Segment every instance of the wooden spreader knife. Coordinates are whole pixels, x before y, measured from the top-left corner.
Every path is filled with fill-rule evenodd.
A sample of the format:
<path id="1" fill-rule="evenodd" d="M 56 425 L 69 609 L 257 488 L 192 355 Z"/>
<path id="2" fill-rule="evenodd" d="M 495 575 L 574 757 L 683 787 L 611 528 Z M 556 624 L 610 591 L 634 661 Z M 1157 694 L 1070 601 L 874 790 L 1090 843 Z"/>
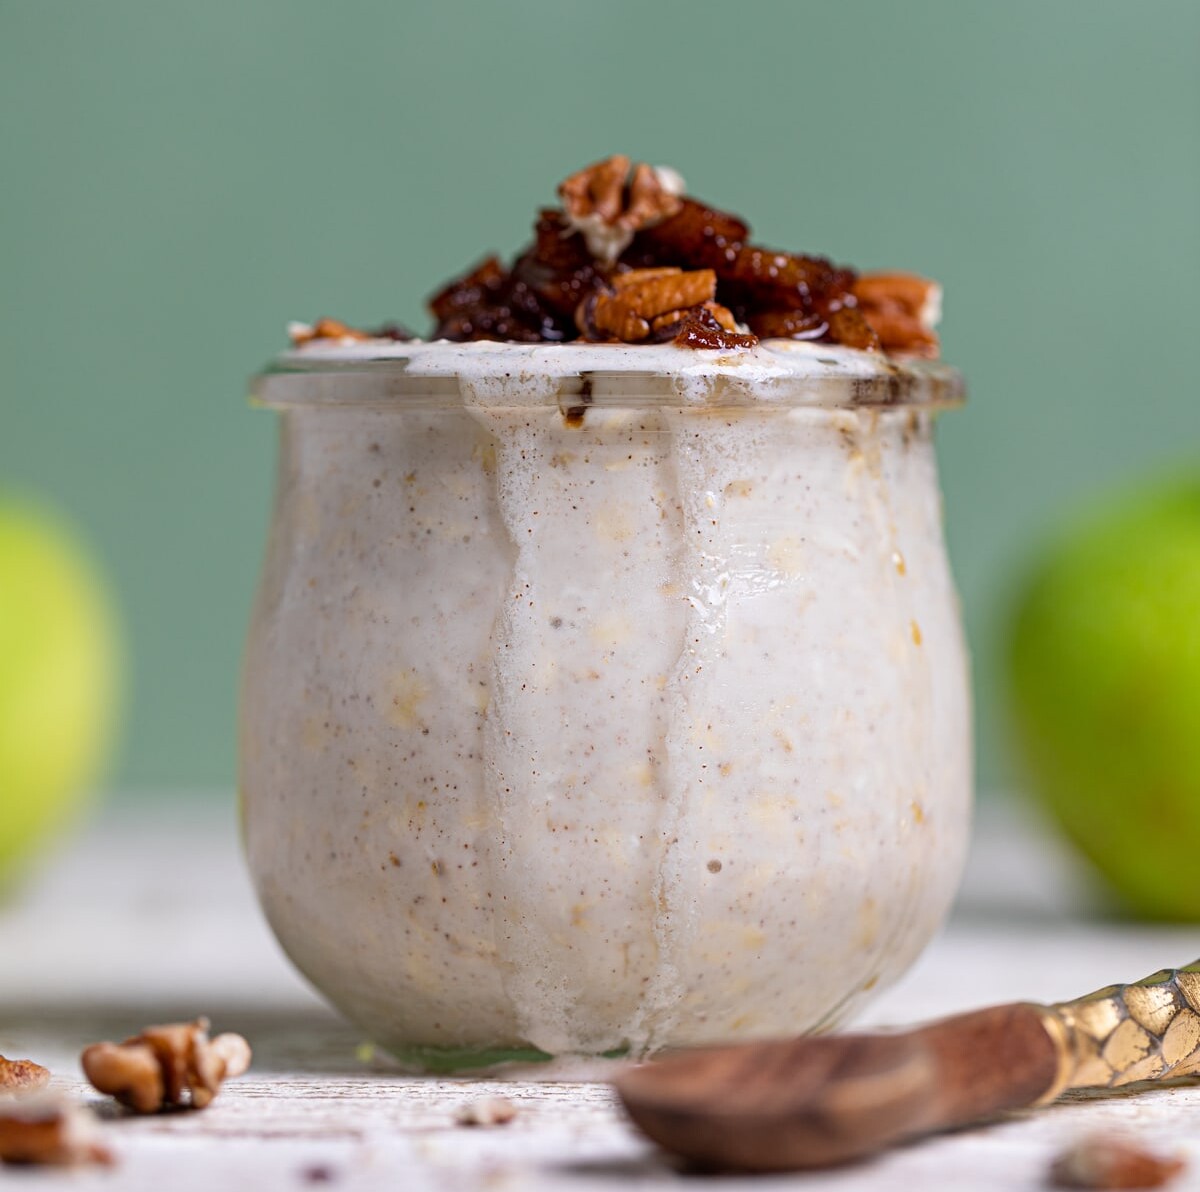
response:
<path id="1" fill-rule="evenodd" d="M 726 1170 L 775 1171 L 828 1166 L 860 1158 L 894 1143 L 990 1118 L 1004 1111 L 1046 1104 L 1069 1089 L 1106 1088 L 1200 1074 L 1200 961 L 1181 969 L 1163 969 L 1134 984 L 1110 986 L 1074 1001 L 1050 1005 L 1014 1003 L 966 1013 L 903 1032 L 817 1036 L 682 1052 L 623 1071 L 613 1083 L 632 1121 L 661 1147 L 698 1165 Z"/>

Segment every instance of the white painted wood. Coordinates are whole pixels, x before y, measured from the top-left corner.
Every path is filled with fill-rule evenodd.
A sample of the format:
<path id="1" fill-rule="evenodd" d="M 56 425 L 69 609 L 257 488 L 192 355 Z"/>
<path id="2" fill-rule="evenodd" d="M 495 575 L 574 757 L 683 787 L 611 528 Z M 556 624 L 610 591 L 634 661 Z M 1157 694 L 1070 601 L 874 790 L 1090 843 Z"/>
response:
<path id="1" fill-rule="evenodd" d="M 0 1053 L 36 1059 L 54 1069 L 57 1084 L 102 1105 L 78 1081 L 77 1057 L 82 1045 L 182 1015 L 209 1014 L 216 1028 L 245 1032 L 257 1050 L 251 1074 L 229 1085 L 209 1111 L 142 1119 L 106 1112 L 106 1133 L 120 1160 L 116 1172 L 39 1173 L 27 1186 L 162 1191 L 327 1187 L 401 1192 L 470 1189 L 584 1192 L 676 1186 L 684 1179 L 623 1123 L 594 1065 L 488 1081 L 413 1079 L 359 1053 L 364 1040 L 323 1005 L 286 963 L 258 914 L 237 850 L 235 819 L 229 800 L 125 804 L 102 815 L 0 912 Z M 1088 889 L 1062 855 L 1013 811 L 993 806 L 980 822 L 970 871 L 955 919 L 908 976 L 873 1007 L 863 1023 L 896 1025 L 1008 998 L 1054 1000 L 1200 957 L 1200 931 L 1115 925 L 1091 916 Z M 1173 1087 L 1139 1095 L 1080 1098 L 982 1128 L 908 1147 L 852 1169 L 817 1176 L 704 1180 L 703 1189 L 775 1188 L 1008 1190 L 1039 1187 L 1052 1156 L 1086 1130 L 1127 1131 L 1146 1144 L 1187 1153 L 1190 1167 L 1174 1189 L 1200 1189 L 1200 1087 Z M 454 1120 L 463 1103 L 489 1095 L 507 1095 L 520 1109 L 512 1124 L 490 1128 L 465 1128 Z"/>

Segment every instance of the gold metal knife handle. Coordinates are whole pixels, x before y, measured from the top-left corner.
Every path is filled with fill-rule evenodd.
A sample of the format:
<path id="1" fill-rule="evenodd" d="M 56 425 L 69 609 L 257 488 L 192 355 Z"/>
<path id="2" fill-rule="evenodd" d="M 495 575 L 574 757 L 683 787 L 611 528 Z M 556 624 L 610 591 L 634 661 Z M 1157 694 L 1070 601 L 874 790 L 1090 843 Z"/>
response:
<path id="1" fill-rule="evenodd" d="M 1133 984 L 1109 986 L 1075 1000 L 1043 1007 L 1043 1024 L 1060 1050 L 1059 1078 L 1038 1102 L 1046 1103 L 1069 1089 L 1116 1087 L 1140 1081 L 1167 1079 L 1200 1074 L 1200 960 L 1183 968 L 1161 970 Z"/>

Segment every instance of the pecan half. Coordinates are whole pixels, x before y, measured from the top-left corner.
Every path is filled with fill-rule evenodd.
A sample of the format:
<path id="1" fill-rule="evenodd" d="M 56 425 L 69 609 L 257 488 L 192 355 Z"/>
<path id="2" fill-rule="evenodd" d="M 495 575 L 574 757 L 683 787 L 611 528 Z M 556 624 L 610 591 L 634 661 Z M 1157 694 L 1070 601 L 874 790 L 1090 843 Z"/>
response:
<path id="1" fill-rule="evenodd" d="M 576 317 L 581 334 L 590 339 L 614 339 L 631 343 L 645 341 L 650 335 L 652 321 L 671 312 L 677 312 L 714 300 L 716 286 L 716 275 L 708 269 L 686 272 L 672 266 L 628 271 L 614 276 L 608 289 L 593 294 L 580 305 Z"/>
<path id="2" fill-rule="evenodd" d="M 852 288 L 860 310 L 878 336 L 882 349 L 889 353 L 936 358 L 939 352 L 939 343 L 935 328 L 941 315 L 941 287 L 934 282 L 908 272 L 861 274 L 854 282 Z"/>
<path id="3" fill-rule="evenodd" d="M 630 159 L 623 155 L 615 155 L 572 174 L 559 186 L 558 191 L 570 229 L 582 234 L 592 255 L 610 266 L 630 244 L 636 232 L 653 226 L 678 213 L 681 208 L 682 181 L 673 171 L 657 170 L 645 163 L 639 163 L 630 175 Z"/>
<path id="4" fill-rule="evenodd" d="M 98 1140 L 98 1129 L 93 1115 L 82 1106 L 52 1097 L 20 1098 L 0 1106 L 0 1161 L 6 1164 L 64 1166 L 88 1163 L 112 1164 L 112 1153 Z"/>
<path id="5" fill-rule="evenodd" d="M 50 1079 L 50 1073 L 45 1067 L 28 1060 L 9 1060 L 0 1054 L 0 1094 L 18 1094 L 23 1095 L 43 1088 Z"/>
<path id="6" fill-rule="evenodd" d="M 154 1113 L 166 1108 L 185 1106 L 198 1109 L 211 1104 L 224 1080 L 244 1073 L 249 1067 L 251 1056 L 249 1045 L 239 1034 L 225 1034 L 209 1039 L 207 1019 L 201 1018 L 194 1022 L 150 1027 L 121 1044 L 106 1042 L 87 1047 L 80 1058 L 86 1076 L 93 1086 L 138 1113 Z"/>

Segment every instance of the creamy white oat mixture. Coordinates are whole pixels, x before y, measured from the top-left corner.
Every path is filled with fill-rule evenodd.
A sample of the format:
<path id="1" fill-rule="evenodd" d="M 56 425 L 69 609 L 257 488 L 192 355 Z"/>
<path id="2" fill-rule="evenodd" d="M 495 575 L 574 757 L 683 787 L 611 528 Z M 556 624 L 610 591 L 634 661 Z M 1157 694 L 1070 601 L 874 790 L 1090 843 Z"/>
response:
<path id="1" fill-rule="evenodd" d="M 323 404 L 286 406 L 276 519 L 248 648 L 243 704 L 242 783 L 249 857 L 270 922 L 296 964 L 346 1013 L 391 1048 L 533 1046 L 554 1054 L 657 1047 L 792 1033 L 834 1024 L 905 969 L 941 922 L 957 883 L 965 847 L 970 786 L 969 695 L 956 599 L 946 562 L 928 408 L 827 408 L 846 398 L 845 378 L 885 371 L 880 358 L 824 345 L 770 343 L 728 356 L 671 347 L 316 344 L 284 360 L 341 362 L 397 356 L 394 371 L 460 380 L 436 404 L 392 396 L 367 405 L 339 400 L 338 378 L 322 377 Z M 558 390 L 583 370 L 593 370 L 589 405 Z M 260 385 L 266 401 L 288 402 L 287 376 Z"/>

